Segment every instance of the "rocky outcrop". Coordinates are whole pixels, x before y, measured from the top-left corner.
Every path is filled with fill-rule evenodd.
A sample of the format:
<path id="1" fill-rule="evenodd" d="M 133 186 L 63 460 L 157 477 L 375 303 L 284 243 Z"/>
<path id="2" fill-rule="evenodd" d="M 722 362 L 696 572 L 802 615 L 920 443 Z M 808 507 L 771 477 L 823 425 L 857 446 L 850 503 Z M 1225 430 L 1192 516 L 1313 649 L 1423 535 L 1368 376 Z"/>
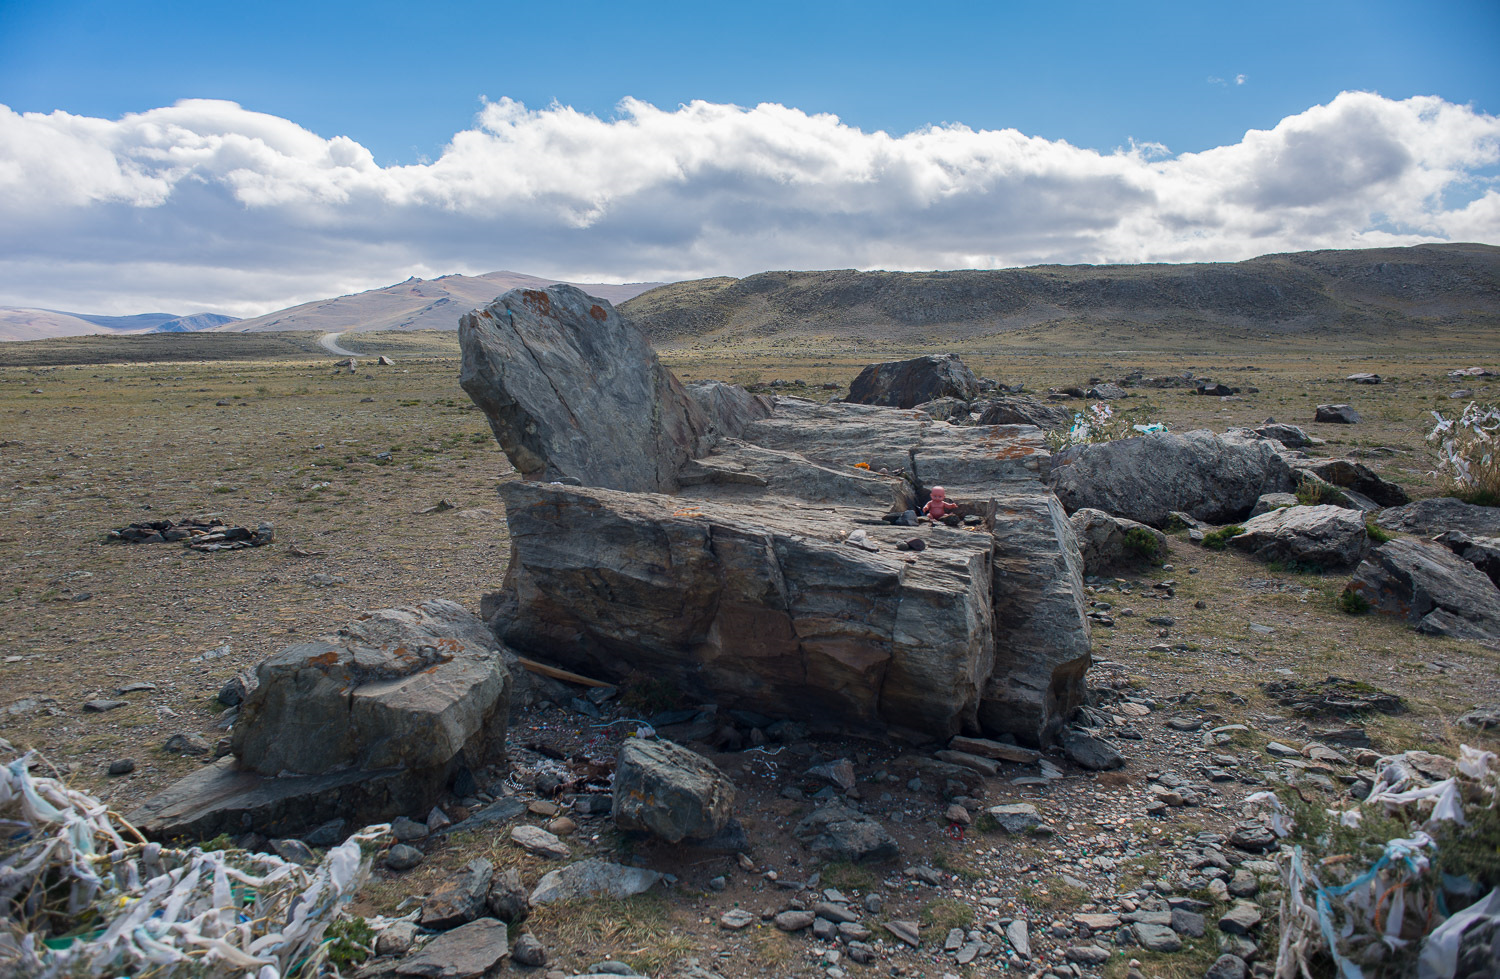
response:
<path id="1" fill-rule="evenodd" d="M 737 792 L 731 782 L 706 758 L 669 741 L 649 741 L 633 738 L 625 740 L 619 752 L 613 788 L 612 816 L 618 828 L 628 831 L 648 832 L 669 843 L 709 840 L 724 828 L 730 817 Z"/>
<path id="2" fill-rule="evenodd" d="M 707 448 L 710 424 L 699 404 L 661 363 L 639 332 L 623 320 L 607 301 L 592 298 L 573 286 L 555 285 L 543 290 L 512 290 L 487 307 L 464 315 L 458 327 L 462 356 L 460 384 L 488 418 L 493 433 L 517 470 L 529 479 L 575 479 L 583 484 L 636 492 L 675 491 L 677 470 Z"/>
<path id="3" fill-rule="evenodd" d="M 1089 508 L 1082 508 L 1071 514 L 1070 521 L 1078 541 L 1084 574 L 1100 575 L 1153 563 L 1160 563 L 1169 550 L 1166 534 L 1144 524 Z"/>
<path id="4" fill-rule="evenodd" d="M 1243 525 L 1243 532 L 1229 540 L 1232 545 L 1263 561 L 1280 561 L 1327 568 L 1350 567 L 1360 561 L 1368 546 L 1368 535 L 1362 513 L 1332 505 L 1281 507 L 1252 518 Z"/>
<path id="5" fill-rule="evenodd" d="M 1420 632 L 1476 641 L 1500 649 L 1500 590 L 1482 572 L 1438 543 L 1399 537 L 1375 548 L 1360 565 L 1346 590 L 1364 597 L 1376 611 L 1408 620 Z"/>
<path id="6" fill-rule="evenodd" d="M 152 835 L 211 835 L 224 829 L 239 831 L 245 818 L 264 832 L 285 835 L 336 817 L 366 823 L 428 811 L 454 771 L 503 761 L 511 685 L 506 654 L 480 619 L 450 601 L 432 600 L 413 607 L 378 610 L 349 623 L 336 634 L 290 646 L 259 664 L 258 684 L 241 705 L 232 738 L 233 755 L 167 789 L 130 816 L 133 823 Z"/>
<path id="7" fill-rule="evenodd" d="M 498 634 L 518 650 L 606 680 L 642 670 L 727 707 L 814 721 L 821 725 L 924 740 L 983 730 L 1037 743 L 1082 699 L 1089 644 L 1076 542 L 1063 511 L 1041 480 L 1052 459 L 1038 430 L 1029 426 L 960 427 L 921 411 L 790 398 L 757 399 L 729 386 L 704 384 L 690 393 L 714 444 L 695 448 L 669 479 L 675 496 L 529 480 L 503 484 L 512 551 L 504 588 L 484 605 Z M 921 507 L 937 484 L 958 504 L 959 525 L 916 529 L 887 523 Z M 546 328 L 588 335 L 594 324 L 575 313 L 549 320 Z M 934 370 L 950 379 L 969 374 L 954 358 L 935 358 Z M 587 345 L 563 335 L 551 345 L 566 349 Z M 535 417 L 559 415 L 539 400 L 531 410 Z M 510 377 L 531 368 L 512 363 Z"/>
<path id="8" fill-rule="evenodd" d="M 1050 480 L 1059 498 L 1070 513 L 1088 507 L 1157 527 L 1166 526 L 1171 511 L 1182 511 L 1201 521 L 1221 524 L 1244 520 L 1262 494 L 1291 491 L 1296 486 L 1292 471 L 1273 442 L 1199 430 L 1183 434 L 1160 432 L 1127 439 L 1069 447 L 1056 454 Z"/>
<path id="9" fill-rule="evenodd" d="M 1066 407 L 1045 403 L 1034 398 L 1023 396 L 1006 396 L 989 400 L 976 424 L 987 425 L 1032 425 L 1044 430 L 1068 430 L 1074 424 L 1073 412 Z"/>
<path id="10" fill-rule="evenodd" d="M 966 402 L 971 401 L 981 391 L 978 379 L 955 354 L 925 356 L 903 361 L 872 364 L 864 368 L 851 385 L 846 400 L 852 403 L 909 409 L 945 397 L 954 397 Z"/>
<path id="11" fill-rule="evenodd" d="M 1376 518 L 1377 525 L 1386 530 L 1410 533 L 1428 537 L 1450 531 L 1460 531 L 1475 537 L 1500 537 L 1500 508 L 1473 505 L 1452 497 L 1441 497 L 1419 500 L 1406 505 L 1387 509 Z"/>

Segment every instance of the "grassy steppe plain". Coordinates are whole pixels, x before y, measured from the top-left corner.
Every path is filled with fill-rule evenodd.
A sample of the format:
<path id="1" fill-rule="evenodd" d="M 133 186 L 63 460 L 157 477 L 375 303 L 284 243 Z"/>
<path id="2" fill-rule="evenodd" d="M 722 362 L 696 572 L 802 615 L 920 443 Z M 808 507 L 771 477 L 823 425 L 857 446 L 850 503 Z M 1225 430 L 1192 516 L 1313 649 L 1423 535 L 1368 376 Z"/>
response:
<path id="1" fill-rule="evenodd" d="M 203 762 L 162 752 L 166 737 L 183 730 L 216 739 L 214 696 L 226 679 L 293 641 L 330 631 L 361 610 L 443 596 L 472 607 L 502 579 L 509 544 L 496 483 L 516 477 L 481 416 L 458 387 L 457 336 L 449 333 L 347 334 L 342 342 L 367 354 L 394 356 L 396 366 L 337 369 L 312 334 L 188 337 L 199 359 L 163 361 L 170 345 L 155 338 L 84 338 L 0 346 L 0 736 L 20 747 L 38 747 L 76 783 L 124 810 Z M 1451 392 L 1468 387 L 1477 400 L 1500 401 L 1497 379 L 1449 379 L 1450 368 L 1495 363 L 1499 347 L 1491 331 L 1450 327 L 1432 335 L 1281 337 L 1071 328 L 1064 325 L 949 345 L 774 337 L 735 345 L 666 347 L 662 358 L 684 378 L 847 384 L 866 362 L 955 349 L 979 374 L 1038 390 L 1143 371 L 1150 376 L 1189 371 L 1260 392 L 1221 401 L 1182 389 L 1144 390 L 1123 404 L 1179 430 L 1261 424 L 1268 417 L 1301 425 L 1327 442 L 1317 453 L 1359 458 L 1419 496 L 1437 492 L 1426 435 L 1432 410 L 1461 411 Z M 1172 568 L 1143 571 L 1131 599 L 1138 614 L 1094 631 L 1101 674 L 1123 675 L 1158 698 L 1201 691 L 1225 723 L 1286 713 L 1259 690 L 1268 678 L 1350 676 L 1403 695 L 1413 709 L 1400 717 L 1373 716 L 1367 726 L 1379 749 L 1422 747 L 1452 753 L 1460 739 L 1499 748 L 1496 738 L 1455 729 L 1453 719 L 1500 687 L 1500 653 L 1470 644 L 1418 636 L 1395 620 L 1342 615 L 1334 602 L 1348 575 L 1280 573 L 1234 552 L 1201 551 L 1179 535 L 1173 539 Z M 275 523 L 275 546 L 206 556 L 171 545 L 106 545 L 107 531 L 131 522 L 208 513 L 235 524 Z M 432 879 L 474 854 L 461 835 L 428 855 Z M 1350 401 L 1365 418 L 1356 426 L 1315 425 L 1314 406 Z M 135 681 L 156 689 L 118 696 L 128 705 L 96 715 L 82 706 Z M 1177 598 L 1159 606 L 1148 598 L 1152 581 L 1175 579 Z M 133 775 L 110 778 L 105 767 L 122 756 L 138 761 Z M 1353 371 L 1380 373 L 1386 382 L 1365 387 L 1342 380 Z M 1166 639 L 1145 619 L 1163 613 L 1178 619 Z M 455 509 L 421 514 L 441 499 Z"/>

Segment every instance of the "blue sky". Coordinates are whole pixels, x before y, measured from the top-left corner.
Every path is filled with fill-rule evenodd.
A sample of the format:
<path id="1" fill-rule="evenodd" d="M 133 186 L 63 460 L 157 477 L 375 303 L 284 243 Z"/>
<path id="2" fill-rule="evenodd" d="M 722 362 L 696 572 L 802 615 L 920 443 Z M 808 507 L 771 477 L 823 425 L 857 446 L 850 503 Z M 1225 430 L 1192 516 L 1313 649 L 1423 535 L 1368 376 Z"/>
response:
<path id="1" fill-rule="evenodd" d="M 860 129 L 903 133 L 931 123 L 958 122 L 979 130 L 1007 128 L 1107 151 L 1137 138 L 1183 152 L 1225 144 L 1348 90 L 1374 91 L 1392 99 L 1431 94 L 1493 114 L 1500 110 L 1500 2 L 1016 3 L 398 3 L 394 2 L 90 3 L 27 0 L 0 4 L 0 100 L 17 110 L 115 116 L 191 97 L 225 99 L 290 119 L 324 136 L 348 135 L 370 148 L 382 165 L 436 157 L 451 135 L 468 126 L 482 99 L 509 97 L 537 109 L 555 101 L 602 116 L 628 95 L 664 108 L 696 99 L 745 105 L 773 102 L 837 116 Z"/>
<path id="2" fill-rule="evenodd" d="M 1234 260 L 1274 250 L 1500 238 L 1500 3 L 814 3 L 709 4 L 86 3 L 0 1 L 0 303 L 125 312 L 151 307 L 248 313 L 417 275 L 501 268 L 575 278 L 658 279 L 792 267 L 989 267 L 1046 262 Z"/>

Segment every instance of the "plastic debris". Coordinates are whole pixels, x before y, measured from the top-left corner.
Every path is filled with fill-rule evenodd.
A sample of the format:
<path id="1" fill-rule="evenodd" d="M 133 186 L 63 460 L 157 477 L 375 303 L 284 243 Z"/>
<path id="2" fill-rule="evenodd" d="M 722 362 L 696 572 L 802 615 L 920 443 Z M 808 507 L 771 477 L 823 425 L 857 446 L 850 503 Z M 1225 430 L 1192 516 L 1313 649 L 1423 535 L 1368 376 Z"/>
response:
<path id="1" fill-rule="evenodd" d="M 1415 973 L 1424 979 L 1454 979 L 1469 933 L 1482 937 L 1500 923 L 1500 888 L 1468 904 L 1445 887 L 1444 876 L 1435 871 L 1441 839 L 1453 840 L 1483 812 L 1500 806 L 1500 770 L 1495 755 L 1462 745 L 1453 776 L 1426 784 L 1418 768 L 1436 758 L 1418 751 L 1379 759 L 1374 784 L 1363 802 L 1344 810 L 1322 809 L 1332 825 L 1356 832 L 1394 817 L 1410 829 L 1408 835 L 1335 848 L 1331 831 L 1310 839 L 1298 833 L 1297 819 L 1307 817 L 1307 811 L 1290 808 L 1271 791 L 1248 796 L 1247 803 L 1269 807 L 1273 833 L 1300 841 L 1281 850 L 1281 934 L 1275 973 L 1278 979 L 1327 975 L 1330 962 L 1338 979 L 1366 979 Z"/>
<path id="2" fill-rule="evenodd" d="M 327 960 L 324 936 L 367 877 L 373 853 L 389 836 L 388 825 L 369 826 L 328 851 L 318 866 L 304 868 L 271 854 L 235 849 L 173 848 L 150 842 L 99 800 L 49 777 L 32 776 L 33 751 L 0 769 L 0 939 L 0 974 L 25 979 L 118 975 L 284 978 L 317 976 Z"/>

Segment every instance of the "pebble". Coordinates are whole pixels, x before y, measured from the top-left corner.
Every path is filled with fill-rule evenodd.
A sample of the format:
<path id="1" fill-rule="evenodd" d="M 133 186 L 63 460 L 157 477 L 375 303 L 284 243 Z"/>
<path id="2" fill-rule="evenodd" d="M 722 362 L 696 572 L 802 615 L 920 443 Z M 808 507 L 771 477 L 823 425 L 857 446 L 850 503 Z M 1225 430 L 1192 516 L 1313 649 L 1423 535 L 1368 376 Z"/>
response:
<path id="1" fill-rule="evenodd" d="M 132 773 L 136 768 L 136 763 L 134 759 L 130 758 L 122 758 L 111 762 L 108 768 L 108 774 L 112 776 L 126 775 Z"/>
<path id="2" fill-rule="evenodd" d="M 545 966 L 547 959 L 547 953 L 545 948 L 538 939 L 529 933 L 525 933 L 518 937 L 512 950 L 511 955 L 513 961 L 518 964 L 533 967 Z"/>
<path id="3" fill-rule="evenodd" d="M 719 922 L 721 927 L 727 930 L 736 931 L 744 929 L 756 921 L 756 916 L 742 909 L 735 908 L 724 912 L 720 917 Z"/>
<path id="4" fill-rule="evenodd" d="M 398 843 L 390 848 L 385 857 L 385 866 L 396 872 L 402 872 L 412 869 L 421 863 L 425 855 L 419 850 L 406 844 Z"/>

